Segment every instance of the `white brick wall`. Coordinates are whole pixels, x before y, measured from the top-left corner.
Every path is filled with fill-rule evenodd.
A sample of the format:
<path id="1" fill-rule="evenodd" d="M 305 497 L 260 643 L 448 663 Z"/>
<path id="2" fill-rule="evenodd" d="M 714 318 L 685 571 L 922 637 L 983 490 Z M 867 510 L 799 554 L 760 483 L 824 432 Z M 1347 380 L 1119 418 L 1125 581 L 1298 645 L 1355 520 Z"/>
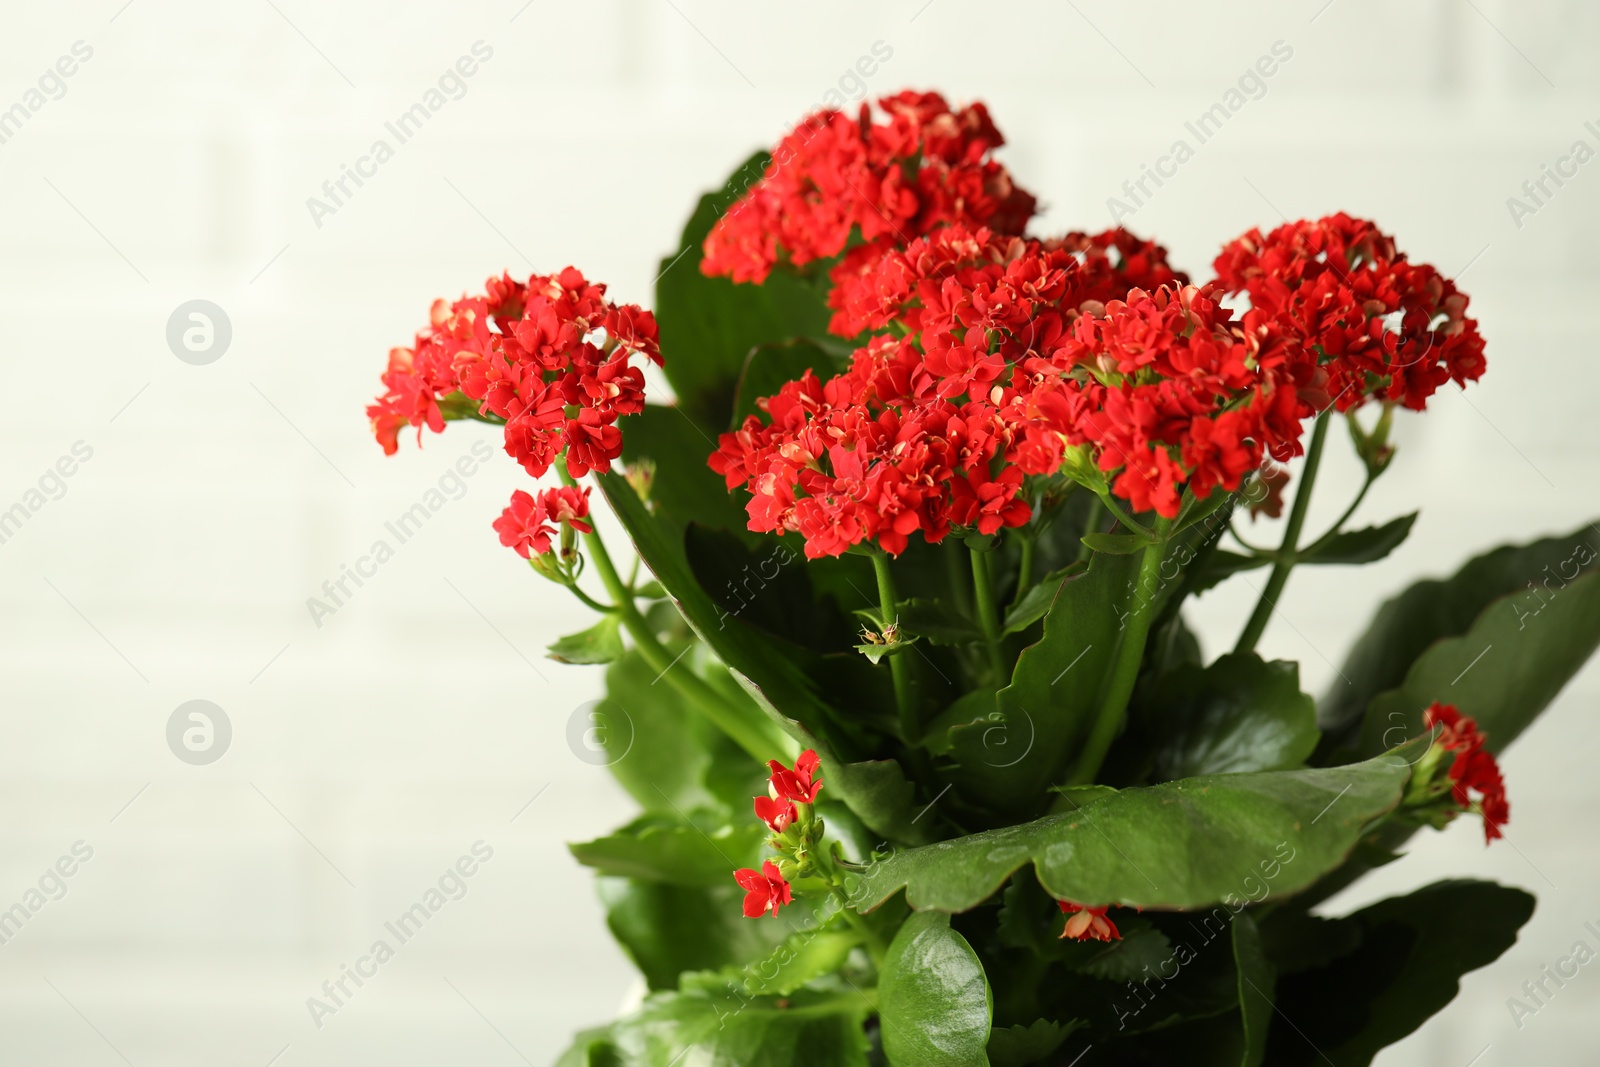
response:
<path id="1" fill-rule="evenodd" d="M 700 0 L 365 4 L 106 2 L 15 7 L 0 38 L 0 108 L 81 38 L 95 54 L 0 152 L 0 279 L 7 417 L 0 425 L 0 508 L 81 439 L 95 454 L 0 553 L 0 907 L 80 838 L 96 853 L 0 956 L 0 1064 L 248 1064 L 294 1064 L 548 1061 L 574 1026 L 607 1017 L 628 990 L 630 969 L 607 937 L 587 877 L 561 847 L 626 819 L 630 805 L 563 743 L 567 713 L 597 692 L 597 672 L 542 661 L 542 646 L 584 617 L 495 544 L 487 525 L 520 475 L 495 462 L 319 630 L 303 605 L 483 433 L 464 426 L 384 461 L 361 416 L 388 347 L 409 337 L 432 297 L 475 286 L 490 272 L 577 264 L 640 301 L 695 196 L 808 108 L 878 39 L 895 49 L 870 88 L 929 87 L 986 99 L 1013 143 L 1004 158 L 1049 205 L 1044 229 L 1104 225 L 1105 201 L 1280 38 L 1295 57 L 1132 221 L 1199 274 L 1220 242 L 1252 224 L 1338 208 L 1379 218 L 1416 255 L 1466 277 L 1490 345 L 1490 373 L 1466 398 L 1447 390 L 1427 417 L 1401 420 L 1402 461 L 1362 511 L 1375 521 L 1422 504 L 1423 521 L 1394 558 L 1359 572 L 1298 573 L 1263 650 L 1302 660 L 1306 688 L 1319 692 L 1376 599 L 1496 542 L 1566 529 L 1600 511 L 1592 433 L 1594 243 L 1600 224 L 1600 163 L 1587 168 L 1519 230 L 1504 201 L 1599 118 L 1600 13 L 1580 2 L 1307 2 L 965 5 L 951 0 L 780 9 Z M 1506 1065 L 1592 1063 L 1600 978 L 1585 974 L 1518 1032 L 1503 1002 L 1600 916 L 1590 825 L 1600 793 L 1587 766 L 1600 674 L 1590 668 L 1505 762 L 1516 810 L 1509 844 L 1484 851 L 1470 826 L 1417 840 L 1415 856 L 1349 894 L 1352 903 L 1460 872 L 1536 889 L 1541 907 L 1511 954 L 1467 980 L 1462 1000 L 1380 1063 Z M 480 837 L 497 852 L 455 902 L 319 1032 L 303 1001 Z M 479 38 L 495 51 L 455 100 L 318 229 L 304 204 Z M 228 710 L 236 738 L 221 763 L 190 768 L 166 751 L 163 727 L 176 704 L 199 696 Z M 224 306 L 235 330 L 228 354 L 205 368 L 178 362 L 163 341 L 171 309 L 199 296 Z M 1196 612 L 1214 651 L 1230 640 L 1249 605 L 1243 585 L 1213 593 Z M 1336 449 L 1319 509 L 1332 515 L 1355 475 Z"/>

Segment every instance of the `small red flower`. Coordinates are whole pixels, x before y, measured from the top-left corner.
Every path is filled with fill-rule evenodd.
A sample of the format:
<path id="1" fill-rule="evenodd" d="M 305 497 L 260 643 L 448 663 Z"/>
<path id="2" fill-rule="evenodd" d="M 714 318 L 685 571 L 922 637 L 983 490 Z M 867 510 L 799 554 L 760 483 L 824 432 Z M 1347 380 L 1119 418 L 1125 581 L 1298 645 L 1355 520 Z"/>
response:
<path id="1" fill-rule="evenodd" d="M 816 751 L 808 749 L 800 754 L 793 769 L 786 768 L 777 760 L 768 761 L 771 772 L 769 787 L 773 800 L 785 799 L 793 802 L 811 804 L 824 784 L 814 777 L 820 762 Z"/>
<path id="2" fill-rule="evenodd" d="M 743 904 L 743 914 L 749 918 L 758 918 L 770 912 L 775 918 L 780 907 L 792 903 L 791 886 L 770 860 L 763 862 L 761 871 L 741 869 L 734 872 L 734 877 L 739 886 L 747 891 Z"/>
<path id="3" fill-rule="evenodd" d="M 576 530 L 583 533 L 593 533 L 593 527 L 586 520 L 589 513 L 589 488 L 580 488 L 573 486 L 562 486 L 542 491 L 539 501 L 552 519 L 569 524 Z"/>
<path id="4" fill-rule="evenodd" d="M 1434 743 L 1456 754 L 1448 772 L 1453 785 L 1452 798 L 1465 809 L 1474 805 L 1472 793 L 1478 794 L 1476 805 L 1483 819 L 1486 843 L 1504 836 L 1500 828 L 1509 821 L 1509 805 L 1502 776 L 1494 757 L 1484 748 L 1485 738 L 1472 718 L 1462 716 L 1456 706 L 1435 702 L 1424 712 L 1424 726 L 1431 731 L 1438 730 Z"/>
<path id="5" fill-rule="evenodd" d="M 753 798 L 754 812 L 773 832 L 781 834 L 797 819 L 798 813 L 793 801 L 784 798 L 758 797 Z"/>
<path id="6" fill-rule="evenodd" d="M 1108 941 L 1123 939 L 1114 922 L 1107 917 L 1109 906 L 1091 907 L 1062 900 L 1057 902 L 1062 912 L 1073 916 L 1068 919 L 1060 936 L 1064 939 Z"/>
<path id="7" fill-rule="evenodd" d="M 526 560 L 531 553 L 542 555 L 550 550 L 552 537 L 557 531 L 548 524 L 549 516 L 539 502 L 526 491 L 518 490 L 513 493 L 510 504 L 494 522 L 493 527 L 499 534 L 501 543 L 513 549 Z"/>

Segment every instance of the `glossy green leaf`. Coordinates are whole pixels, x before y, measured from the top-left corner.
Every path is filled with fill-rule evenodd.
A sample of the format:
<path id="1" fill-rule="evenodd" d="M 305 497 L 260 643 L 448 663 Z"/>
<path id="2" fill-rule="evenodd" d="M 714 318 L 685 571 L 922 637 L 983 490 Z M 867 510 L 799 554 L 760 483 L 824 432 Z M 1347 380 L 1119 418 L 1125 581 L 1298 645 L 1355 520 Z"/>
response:
<path id="1" fill-rule="evenodd" d="M 710 830 L 678 819 L 653 814 L 640 817 L 611 835 L 587 842 L 568 844 L 569 851 L 580 862 L 606 874 L 696 886 L 719 886 L 731 881 L 734 869 L 758 866 L 767 831 L 765 826 L 751 818 Z"/>
<path id="2" fill-rule="evenodd" d="M 548 647 L 548 657 L 557 661 L 572 664 L 604 664 L 613 662 L 621 657 L 624 650 L 620 635 L 620 618 L 614 614 L 603 616 L 597 624 L 589 629 L 562 637 Z"/>
<path id="3" fill-rule="evenodd" d="M 1369 706 L 1364 725 L 1363 750 L 1375 751 L 1388 739 L 1422 735 L 1422 711 L 1434 701 L 1455 704 L 1463 713 L 1476 719 L 1491 751 L 1502 751 L 1539 715 L 1600 646 L 1600 573 L 1587 573 L 1568 583 L 1532 612 L 1521 595 L 1491 602 L 1465 634 L 1437 641 L 1413 663 L 1400 688 L 1378 695 Z"/>
<path id="4" fill-rule="evenodd" d="M 900 627 L 909 633 L 924 637 L 934 644 L 953 645 L 974 643 L 982 640 L 982 634 L 974 620 L 937 601 L 914 598 L 899 603 L 896 609 Z"/>
<path id="5" fill-rule="evenodd" d="M 1265 1062 L 1268 1037 L 1273 1020 L 1276 975 L 1264 952 L 1260 933 L 1250 913 L 1247 909 L 1235 916 L 1232 925 L 1232 947 L 1237 974 L 1240 1012 L 1245 1044 L 1239 1067 L 1258 1067 Z"/>
<path id="6" fill-rule="evenodd" d="M 785 998 L 743 996 L 737 985 L 654 994 L 637 1013 L 588 1038 L 592 1064 L 610 1067 L 685 1067 L 689 1064 L 728 1065 L 760 1064 L 764 1067 L 866 1067 L 868 1046 L 863 1023 L 870 1006 L 858 991 L 842 984 L 841 990 L 818 991 L 804 990 Z"/>
<path id="7" fill-rule="evenodd" d="M 680 407 L 648 403 L 640 413 L 623 417 L 617 424 L 623 435 L 623 463 L 629 465 L 649 460 L 653 465 L 649 500 L 654 513 L 682 527 L 694 522 L 708 528 L 728 531 L 753 543 L 758 537 L 748 531 L 748 517 L 741 502 L 728 492 L 724 478 L 710 469 L 708 459 L 716 450 L 716 432 L 700 426 Z"/>
<path id="8" fill-rule="evenodd" d="M 1207 667 L 1183 665 L 1162 675 L 1150 696 L 1142 699 L 1139 717 L 1159 781 L 1213 774 L 1287 769 L 1300 765 L 1310 756 L 1318 741 L 1314 700 L 1299 690 L 1297 664 L 1289 661 L 1264 662 L 1253 653 L 1229 653 Z"/>
<path id="9" fill-rule="evenodd" d="M 821 289 L 789 270 L 775 270 L 763 284 L 735 284 L 726 278 L 711 278 L 701 274 L 702 243 L 713 225 L 761 175 L 769 157 L 760 152 L 748 160 L 721 189 L 703 196 L 684 229 L 678 250 L 663 260 L 656 284 L 655 314 L 659 325 L 665 375 L 684 409 L 704 428 L 714 432 L 727 428 L 737 383 L 753 347 L 796 337 L 824 337 L 829 316 Z"/>
<path id="10" fill-rule="evenodd" d="M 1337 1067 L 1364 1067 L 1382 1049 L 1407 1036 L 1457 995 L 1461 975 L 1493 962 L 1516 941 L 1517 932 L 1532 914 L 1534 901 L 1527 893 L 1484 882 L 1445 880 L 1405 896 L 1386 899 L 1337 922 L 1358 934 L 1360 947 L 1323 967 L 1284 977 L 1278 984 L 1277 1004 L 1284 1017 L 1295 1021 L 1295 1027 L 1273 1024 L 1267 1062 L 1284 1067 L 1311 1067 L 1330 1063 Z"/>
<path id="11" fill-rule="evenodd" d="M 936 913 L 918 913 L 907 919 L 889 947 L 881 972 L 878 992 L 884 1051 L 892 1067 L 987 1067 L 989 1061 L 985 1052 L 991 1029 L 992 998 L 981 961 L 966 940 L 950 927 L 948 916 Z"/>
<path id="12" fill-rule="evenodd" d="M 743 917 L 741 907 L 744 892 L 729 875 L 725 884 L 712 887 L 684 886 L 652 881 L 602 876 L 595 881 L 607 913 L 607 927 L 647 980 L 651 990 L 676 988 L 681 973 L 740 966 L 768 958 L 787 938 L 811 924 L 812 910 L 801 901 L 776 916 L 754 920 Z"/>
<path id="13" fill-rule="evenodd" d="M 1135 557 L 1095 555 L 1085 574 L 1064 584 L 1045 620 L 1041 639 L 1020 654 L 1009 686 L 998 692 L 993 708 L 986 712 L 975 706 L 970 722 L 952 727 L 948 734 L 949 756 L 958 764 L 952 775 L 962 793 L 1016 817 L 1038 813 L 1048 804 L 1048 787 L 1064 778 L 1064 770 L 1091 729 L 1122 634 L 1121 620 L 1129 609 L 1138 562 Z"/>
<path id="14" fill-rule="evenodd" d="M 1532 586 L 1548 581 L 1557 586 L 1592 570 L 1600 559 L 1600 536 L 1591 524 L 1565 536 L 1550 538 L 1522 546 L 1505 546 L 1472 559 L 1450 579 L 1420 581 L 1380 607 L 1371 625 L 1351 649 L 1335 683 L 1319 704 L 1319 723 L 1335 744 L 1354 742 L 1342 736 L 1347 729 L 1355 730 L 1376 694 L 1402 686 L 1414 662 L 1436 641 L 1465 634 L 1490 604 L 1508 596 L 1524 615 L 1537 608 L 1542 599 Z"/>
<path id="15" fill-rule="evenodd" d="M 1407 538 L 1419 514 L 1413 512 L 1378 526 L 1341 532 L 1313 551 L 1300 556 L 1299 562 L 1313 564 L 1360 564 L 1374 562 L 1387 556 Z"/>
<path id="16" fill-rule="evenodd" d="M 899 852 L 872 865 L 851 889 L 859 909 L 872 908 L 904 887 L 911 907 L 956 912 L 968 910 L 990 897 L 1014 871 L 1031 861 L 1045 890 L 1058 899 L 1159 909 L 1196 909 L 1252 894 L 1251 886 L 1266 880 L 1261 896 L 1284 897 L 1308 886 L 1345 860 L 1367 827 L 1396 807 L 1409 774 L 1405 749 L 1361 763 L 1335 768 L 1209 776 L 1120 791 L 1066 813 Z"/>

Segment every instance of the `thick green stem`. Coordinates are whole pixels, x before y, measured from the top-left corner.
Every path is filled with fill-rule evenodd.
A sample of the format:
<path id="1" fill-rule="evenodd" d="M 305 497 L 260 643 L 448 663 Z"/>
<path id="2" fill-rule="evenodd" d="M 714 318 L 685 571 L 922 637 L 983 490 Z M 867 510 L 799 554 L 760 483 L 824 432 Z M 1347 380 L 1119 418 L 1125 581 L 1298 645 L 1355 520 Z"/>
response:
<path id="1" fill-rule="evenodd" d="M 921 725 L 918 721 L 910 686 L 909 667 L 904 658 L 904 652 L 897 652 L 888 656 L 895 694 L 898 718 L 903 739 L 908 747 L 914 748 L 921 742 Z M 883 626 L 887 629 L 896 623 L 898 598 L 890 569 L 888 555 L 880 551 L 873 551 L 872 557 L 878 589 Z"/>
<path id="2" fill-rule="evenodd" d="M 762 764 L 775 757 L 788 757 L 794 750 L 794 744 L 763 721 L 753 720 L 687 667 L 676 668 L 676 660 L 659 640 L 637 608 L 631 590 L 621 579 L 598 532 L 583 534 L 589 558 L 598 573 L 637 649 L 651 669 L 682 695 L 691 707 L 698 709 L 714 724 Z M 558 464 L 563 482 L 574 484 L 562 465 Z"/>
<path id="3" fill-rule="evenodd" d="M 1316 420 L 1298 488 L 1277 558 L 1266 585 L 1233 651 L 1241 653 L 1253 650 L 1265 629 L 1296 561 L 1297 544 L 1304 525 L 1329 427 L 1329 412 L 1325 411 Z"/>
<path id="4" fill-rule="evenodd" d="M 1120 726 L 1137 678 L 1154 612 L 1155 593 L 1159 585 L 1160 570 L 1172 524 L 1170 520 L 1158 519 L 1155 526 L 1156 541 L 1144 549 L 1132 603 L 1125 617 L 1122 639 L 1117 651 L 1113 672 L 1091 733 L 1068 780 L 1068 785 L 1086 785 L 1094 782 Z"/>
<path id="5" fill-rule="evenodd" d="M 1023 535 L 1022 547 L 1017 582 L 1011 604 L 1013 608 L 1021 602 L 1031 584 L 1036 540 L 1036 535 Z"/>
<path id="6" fill-rule="evenodd" d="M 977 615 L 986 646 L 994 685 L 1004 686 L 1008 679 L 1001 642 L 996 602 L 989 573 L 988 552 L 974 549 L 970 553 Z"/>

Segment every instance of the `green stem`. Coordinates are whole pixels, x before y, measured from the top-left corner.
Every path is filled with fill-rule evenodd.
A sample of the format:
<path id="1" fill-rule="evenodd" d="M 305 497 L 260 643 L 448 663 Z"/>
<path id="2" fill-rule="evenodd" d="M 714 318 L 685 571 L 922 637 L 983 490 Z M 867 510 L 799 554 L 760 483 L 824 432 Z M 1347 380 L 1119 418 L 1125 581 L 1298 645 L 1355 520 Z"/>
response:
<path id="1" fill-rule="evenodd" d="M 1103 505 L 1099 497 L 1095 496 L 1090 503 L 1083 530 L 1084 534 L 1097 531 Z M 1079 562 L 1086 561 L 1092 552 L 1088 545 L 1080 543 L 1079 553 L 1077 558 Z"/>
<path id="2" fill-rule="evenodd" d="M 1152 536 L 1152 531 L 1141 524 L 1130 515 L 1117 503 L 1113 497 L 1108 494 L 1099 496 L 1101 503 L 1119 522 L 1131 532 L 1147 536 Z"/>
<path id="3" fill-rule="evenodd" d="M 584 592 L 575 580 L 567 584 L 567 588 L 584 604 L 594 610 L 606 614 L 616 614 L 619 609 L 613 606 L 607 606 L 597 601 Z"/>
<path id="4" fill-rule="evenodd" d="M 1094 782 L 1120 726 L 1137 678 L 1154 612 L 1154 593 L 1159 584 L 1160 570 L 1172 524 L 1171 520 L 1158 519 L 1155 525 L 1156 541 L 1144 548 L 1131 608 L 1125 617 L 1123 633 L 1110 681 L 1089 738 L 1068 780 L 1068 785 L 1086 785 Z"/>
<path id="5" fill-rule="evenodd" d="M 1352 516 L 1363 500 L 1375 479 L 1369 474 L 1365 479 L 1360 490 L 1354 499 L 1337 521 L 1321 536 L 1299 553 L 1302 557 L 1311 555 L 1321 549 L 1339 533 Z"/>
<path id="6" fill-rule="evenodd" d="M 903 739 L 908 747 L 914 748 L 921 742 L 921 729 L 910 689 L 909 668 L 901 651 L 888 656 L 894 688 L 899 723 Z M 875 551 L 871 555 L 877 582 L 883 626 L 888 629 L 897 619 L 896 607 L 898 599 L 889 565 L 889 558 L 885 552 Z"/>
<path id="7" fill-rule="evenodd" d="M 1031 584 L 1036 539 L 1036 535 L 1023 535 L 1022 549 L 1017 582 L 1011 604 L 1013 608 L 1021 602 Z"/>
<path id="8" fill-rule="evenodd" d="M 751 720 L 743 711 L 732 704 L 689 668 L 675 669 L 676 660 L 661 643 L 638 610 L 631 590 L 621 581 L 598 531 L 582 535 L 592 561 L 638 651 L 652 670 L 685 697 L 690 706 L 698 709 L 714 724 L 762 764 L 773 757 L 788 757 L 794 749 L 792 742 L 778 735 L 775 728 L 763 729 L 764 723 Z M 562 480 L 569 485 L 575 484 L 561 463 L 557 463 Z"/>
<path id="9" fill-rule="evenodd" d="M 830 889 L 839 901 L 841 912 L 847 922 L 862 938 L 868 953 L 875 967 L 881 970 L 886 956 L 887 948 L 877 933 L 865 919 L 850 906 L 848 893 L 838 884 L 831 884 Z"/>
<path id="10" fill-rule="evenodd" d="M 1298 542 L 1306 517 L 1329 427 L 1329 412 L 1325 411 L 1316 420 L 1299 485 L 1286 528 L 1281 548 L 1265 588 L 1233 651 L 1241 653 L 1252 651 L 1263 633 L 1295 563 Z"/>
<path id="11" fill-rule="evenodd" d="M 1000 639 L 1000 632 L 995 601 L 989 572 L 987 551 L 972 549 L 970 553 L 976 611 L 987 649 L 994 685 L 1003 686 L 1008 679 Z"/>

